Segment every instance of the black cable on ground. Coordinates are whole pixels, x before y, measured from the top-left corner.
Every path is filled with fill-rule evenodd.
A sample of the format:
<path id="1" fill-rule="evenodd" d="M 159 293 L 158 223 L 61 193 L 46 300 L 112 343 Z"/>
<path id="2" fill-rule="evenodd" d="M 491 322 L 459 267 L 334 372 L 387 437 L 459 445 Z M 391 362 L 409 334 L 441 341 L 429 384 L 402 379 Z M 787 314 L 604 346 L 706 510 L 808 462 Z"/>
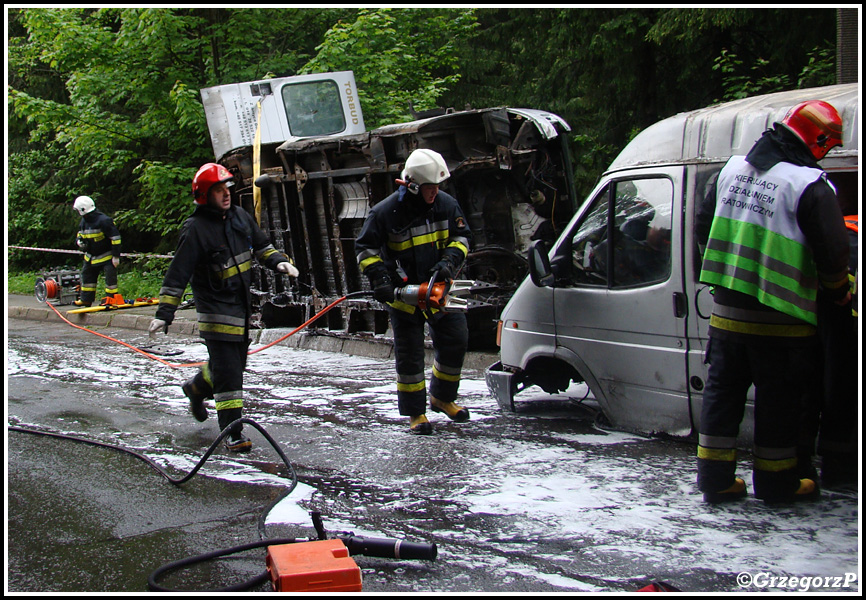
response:
<path id="1" fill-rule="evenodd" d="M 117 450 L 135 457 L 145 462 L 172 484 L 181 485 L 191 479 L 203 465 L 221 442 L 238 424 L 245 423 L 257 429 L 276 451 L 287 467 L 291 480 L 290 488 L 268 507 L 267 513 L 294 490 L 298 482 L 297 474 L 285 454 L 274 439 L 256 422 L 247 418 L 242 418 L 235 421 L 225 428 L 211 445 L 197 464 L 187 475 L 179 479 L 173 478 L 153 460 L 144 455 L 124 447 L 70 435 L 12 426 L 6 428 L 10 431 L 39 435 L 75 441 L 94 446 Z M 147 581 L 150 591 L 185 591 L 161 587 L 157 582 L 157 578 L 170 571 L 220 557 L 260 547 L 297 542 L 297 538 L 276 538 L 212 552 L 165 564 L 151 574 Z M 263 583 L 268 580 L 270 574 L 266 571 L 251 580 L 225 588 L 206 591 L 241 591 L 250 589 Z M 261 525 L 260 532 L 264 532 Z"/>

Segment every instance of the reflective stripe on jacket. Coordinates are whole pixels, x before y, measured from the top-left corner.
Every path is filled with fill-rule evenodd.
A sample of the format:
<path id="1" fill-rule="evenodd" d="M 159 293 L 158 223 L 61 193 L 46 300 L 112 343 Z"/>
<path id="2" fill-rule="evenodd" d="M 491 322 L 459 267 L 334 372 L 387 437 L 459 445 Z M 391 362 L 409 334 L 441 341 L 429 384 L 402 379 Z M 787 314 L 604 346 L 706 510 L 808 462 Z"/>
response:
<path id="1" fill-rule="evenodd" d="M 175 255 L 164 278 L 159 297 L 160 303 L 155 316 L 170 324 L 189 282 L 194 296 L 201 338 L 229 341 L 246 341 L 246 332 L 251 309 L 251 294 L 253 259 L 274 271 L 280 262 L 288 261 L 287 257 L 272 246 L 269 240 L 246 211 L 232 205 L 224 216 L 209 206 L 205 205 L 197 208 L 194 214 L 184 223 Z"/>
<path id="2" fill-rule="evenodd" d="M 751 165 L 741 156 L 733 156 L 720 173 L 716 187 L 718 198 L 701 273 L 701 282 L 720 286 L 753 296 L 763 304 L 813 325 L 817 324 L 817 304 L 818 274 L 811 250 L 797 220 L 799 199 L 807 187 L 825 175 L 822 170 L 780 162 L 764 173 Z"/>
<path id="3" fill-rule="evenodd" d="M 424 206 L 421 198 L 407 192 L 404 186 L 372 208 L 355 243 L 356 256 L 361 272 L 368 276 L 377 272 L 389 276 L 393 283 L 415 284 L 426 283 L 431 275 L 431 271 L 441 259 L 448 259 L 455 273 L 464 262 L 470 248 L 471 233 L 457 200 L 448 194 L 440 191 L 431 206 Z M 413 312 L 416 308 L 404 304 L 398 308 Z"/>
<path id="4" fill-rule="evenodd" d="M 78 240 L 83 241 L 84 261 L 96 265 L 107 261 L 114 257 L 121 257 L 121 235 L 111 218 L 101 212 L 94 210 L 82 217 L 77 235 Z"/>

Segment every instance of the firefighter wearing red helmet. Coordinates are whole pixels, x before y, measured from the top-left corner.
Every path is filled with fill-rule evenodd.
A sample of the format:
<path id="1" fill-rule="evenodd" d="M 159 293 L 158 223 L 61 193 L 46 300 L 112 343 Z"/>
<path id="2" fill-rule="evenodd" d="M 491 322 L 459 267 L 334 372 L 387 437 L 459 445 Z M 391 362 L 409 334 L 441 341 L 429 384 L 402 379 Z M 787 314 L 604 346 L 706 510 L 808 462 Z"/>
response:
<path id="1" fill-rule="evenodd" d="M 182 385 L 183 392 L 189 398 L 191 414 L 199 421 L 206 421 L 208 414 L 203 402 L 213 398 L 221 431 L 242 417 L 244 395 L 243 379 L 249 342 L 248 335 L 251 312 L 251 285 L 253 260 L 278 272 L 294 277 L 299 274 L 286 255 L 274 248 L 266 235 L 247 212 L 233 205 L 229 189 L 233 176 L 224 166 L 209 162 L 199 169 L 191 183 L 196 210 L 182 227 L 176 252 L 165 275 L 159 297 L 160 302 L 149 330 L 151 336 L 161 330 L 166 332 L 182 299 L 187 283 L 191 285 L 197 313 L 199 333 L 208 348 L 209 360 L 199 372 Z M 226 438 L 226 446 L 230 451 L 245 452 L 250 450 L 252 442 L 242 434 L 242 424 L 237 424 Z"/>
<path id="2" fill-rule="evenodd" d="M 842 142 L 842 122 L 836 110 L 824 101 L 808 101 L 795 106 L 754 144 L 746 156 L 733 156 L 710 182 L 696 220 L 696 233 L 704 254 L 700 280 L 714 288 L 709 340 L 706 355 L 709 371 L 703 394 L 697 458 L 699 488 L 706 502 L 714 503 L 746 497 L 745 480 L 736 476 L 736 443 L 750 385 L 755 387 L 753 468 L 752 474 L 755 496 L 770 504 L 818 497 L 817 476 L 809 474 L 797 463 L 801 413 L 811 399 L 812 387 L 803 383 L 815 381 L 820 357 L 817 350 L 818 290 L 830 301 L 842 304 L 850 297 L 847 273 L 849 242 L 836 192 L 817 161 Z"/>
<path id="3" fill-rule="evenodd" d="M 782 120 L 782 124 L 799 138 L 808 148 L 815 160 L 821 160 L 834 146 L 842 146 L 842 119 L 834 107 L 829 103 L 822 101 L 805 101 L 791 108 Z"/>

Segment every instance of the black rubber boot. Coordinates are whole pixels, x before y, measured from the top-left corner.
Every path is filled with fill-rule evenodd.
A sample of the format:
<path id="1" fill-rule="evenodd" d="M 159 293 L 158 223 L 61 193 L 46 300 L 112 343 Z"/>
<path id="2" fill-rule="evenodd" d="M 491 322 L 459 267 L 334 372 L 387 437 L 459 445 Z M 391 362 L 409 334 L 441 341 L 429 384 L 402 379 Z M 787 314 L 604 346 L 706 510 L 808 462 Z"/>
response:
<path id="1" fill-rule="evenodd" d="M 205 380 L 203 374 L 200 372 L 193 377 L 182 384 L 182 389 L 184 393 L 189 399 L 189 407 L 190 411 L 196 420 L 203 422 L 207 420 L 208 416 L 207 410 L 203 403 L 205 399 L 212 397 L 212 388 Z"/>

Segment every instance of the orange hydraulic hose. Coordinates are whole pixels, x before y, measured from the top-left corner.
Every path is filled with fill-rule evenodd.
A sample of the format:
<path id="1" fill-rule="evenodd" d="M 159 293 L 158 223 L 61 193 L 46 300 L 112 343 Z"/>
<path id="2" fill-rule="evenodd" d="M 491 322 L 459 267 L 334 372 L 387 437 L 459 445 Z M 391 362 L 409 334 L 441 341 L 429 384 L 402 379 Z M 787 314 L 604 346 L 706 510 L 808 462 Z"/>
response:
<path id="1" fill-rule="evenodd" d="M 132 345 L 122 341 L 73 323 L 66 318 L 52 303 L 46 303 L 62 320 L 73 327 L 90 333 L 124 346 L 149 358 L 161 363 L 166 366 L 171 368 L 192 367 L 203 366 L 206 362 L 184 363 L 171 363 Z M 284 340 L 305 328 L 339 304 L 348 298 L 344 296 L 332 302 L 332 303 L 292 331 L 276 340 L 254 350 L 248 352 L 248 355 L 252 355 L 268 348 Z"/>

